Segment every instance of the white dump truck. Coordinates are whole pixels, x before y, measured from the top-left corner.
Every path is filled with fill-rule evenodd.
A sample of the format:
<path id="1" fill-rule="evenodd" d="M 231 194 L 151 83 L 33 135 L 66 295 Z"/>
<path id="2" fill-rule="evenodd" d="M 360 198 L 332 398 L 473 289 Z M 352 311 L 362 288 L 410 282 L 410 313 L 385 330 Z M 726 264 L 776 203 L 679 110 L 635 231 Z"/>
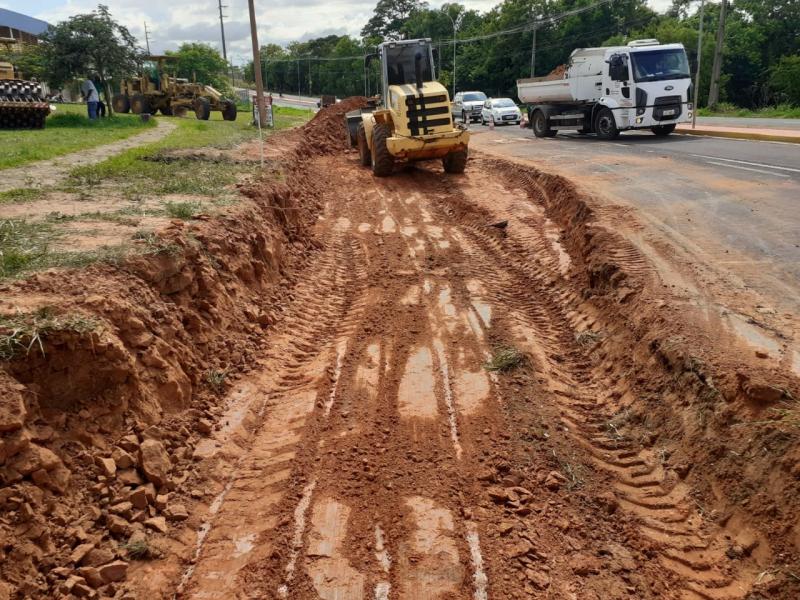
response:
<path id="1" fill-rule="evenodd" d="M 594 133 L 602 139 L 615 139 L 622 130 L 647 129 L 660 136 L 668 135 L 674 131 L 676 124 L 691 120 L 693 107 L 691 103 L 692 85 L 687 57 L 683 44 L 661 44 L 655 39 L 631 41 L 627 46 L 575 49 L 562 78 L 547 77 L 522 79 L 517 81 L 519 101 L 528 104 L 528 117 L 535 135 L 539 137 L 553 137 L 560 130 L 576 130 L 582 134 Z"/>

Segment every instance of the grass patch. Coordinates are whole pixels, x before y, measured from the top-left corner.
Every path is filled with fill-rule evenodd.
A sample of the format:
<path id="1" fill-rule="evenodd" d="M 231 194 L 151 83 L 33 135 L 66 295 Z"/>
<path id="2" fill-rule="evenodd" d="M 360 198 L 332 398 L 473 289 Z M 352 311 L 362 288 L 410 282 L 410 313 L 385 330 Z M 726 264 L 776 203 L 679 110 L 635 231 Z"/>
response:
<path id="1" fill-rule="evenodd" d="M 515 348 L 509 346 L 496 348 L 489 361 L 483 365 L 485 370 L 496 372 L 506 372 L 514 369 L 520 366 L 525 361 L 525 356 Z"/>
<path id="2" fill-rule="evenodd" d="M 228 372 L 225 370 L 212 369 L 205 373 L 205 381 L 217 392 L 221 392 L 224 388 Z"/>
<path id="3" fill-rule="evenodd" d="M 44 338 L 53 333 L 67 331 L 83 334 L 89 333 L 98 329 L 99 323 L 86 315 L 80 314 L 54 315 L 49 307 L 45 307 L 32 314 L 8 316 L 0 316 L 0 359 L 9 360 L 23 353 L 27 354 L 37 346 L 44 356 Z"/>
<path id="4" fill-rule="evenodd" d="M 249 124 L 249 115 L 241 115 L 236 122 L 224 122 L 218 113 L 213 113 L 210 121 L 200 121 L 189 118 L 176 118 L 169 121 L 177 125 L 176 129 L 162 140 L 142 147 L 129 150 L 100 163 L 74 169 L 67 184 L 74 187 L 96 186 L 104 182 L 112 182 L 118 185 L 122 194 L 166 195 L 171 194 L 195 195 L 215 197 L 224 194 L 227 188 L 235 183 L 242 173 L 252 172 L 254 165 L 246 163 L 239 164 L 232 161 L 205 161 L 199 169 L 197 157 L 174 155 L 169 152 L 198 148 L 228 148 L 258 136 L 257 130 Z M 311 117 L 311 111 L 275 107 L 276 130 L 301 124 Z M 166 156 L 170 156 L 169 160 L 162 160 Z"/>
<path id="5" fill-rule="evenodd" d="M 45 129 L 39 130 L 20 130 L 0 131 L 0 169 L 15 167 L 36 161 L 48 159 L 120 140 L 155 126 L 155 122 L 144 123 L 136 115 L 116 115 L 108 118 L 91 121 L 85 116 L 86 110 L 85 105 L 59 105 L 55 113 L 48 117 Z"/>
<path id="6" fill-rule="evenodd" d="M 179 254 L 183 251 L 179 244 L 165 242 L 155 232 L 139 230 L 133 234 L 133 240 L 143 245 L 143 249 L 141 253 L 145 255 L 154 255 L 165 254 L 174 256 Z"/>
<path id="7" fill-rule="evenodd" d="M 127 542 L 119 547 L 126 553 L 126 554 L 129 559 L 136 560 L 150 560 L 159 558 L 162 556 L 162 552 L 150 545 L 146 539 L 138 539 Z"/>
<path id="8" fill-rule="evenodd" d="M 788 104 L 783 104 L 773 107 L 767 107 L 753 110 L 739 107 L 730 103 L 719 103 L 714 111 L 705 108 L 701 108 L 697 111 L 699 116 L 733 117 L 758 118 L 800 118 L 800 107 L 793 106 Z"/>
<path id="9" fill-rule="evenodd" d="M 579 333 L 575 334 L 575 340 L 577 344 L 583 347 L 592 346 L 599 342 L 603 337 L 602 333 L 590 330 L 586 330 Z"/>
<path id="10" fill-rule="evenodd" d="M 188 220 L 194 218 L 194 216 L 200 212 L 202 205 L 198 202 L 167 202 L 165 206 L 167 214 L 172 218 Z"/>
<path id="11" fill-rule="evenodd" d="M 32 188 L 17 188 L 2 192 L 0 192 L 0 204 L 11 203 L 21 203 L 34 201 L 42 195 L 42 191 L 39 189 L 30 187 Z"/>

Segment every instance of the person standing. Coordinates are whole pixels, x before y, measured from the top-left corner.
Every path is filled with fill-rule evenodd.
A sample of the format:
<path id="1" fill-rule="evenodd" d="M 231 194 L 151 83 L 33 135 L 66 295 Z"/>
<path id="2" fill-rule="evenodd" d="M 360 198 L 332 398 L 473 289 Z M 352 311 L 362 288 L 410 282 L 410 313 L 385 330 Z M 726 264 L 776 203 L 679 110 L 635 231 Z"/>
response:
<path id="1" fill-rule="evenodd" d="M 97 113 L 99 98 L 97 90 L 92 80 L 87 78 L 81 86 L 81 94 L 83 95 L 87 105 L 88 116 L 91 121 L 97 118 Z"/>

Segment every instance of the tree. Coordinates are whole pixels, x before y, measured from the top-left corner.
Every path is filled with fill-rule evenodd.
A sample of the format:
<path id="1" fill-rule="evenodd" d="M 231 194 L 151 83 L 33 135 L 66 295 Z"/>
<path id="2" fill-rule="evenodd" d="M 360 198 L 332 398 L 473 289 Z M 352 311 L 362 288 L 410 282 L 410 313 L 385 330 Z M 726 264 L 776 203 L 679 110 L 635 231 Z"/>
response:
<path id="1" fill-rule="evenodd" d="M 800 106 L 800 55 L 782 57 L 770 70 L 769 84 L 778 102 L 785 102 L 796 106 Z"/>
<path id="2" fill-rule="evenodd" d="M 111 99 L 110 80 L 123 78 L 134 72 L 141 57 L 141 53 L 128 29 L 115 21 L 112 17 L 107 6 L 100 4 L 96 10 L 90 13 L 76 15 L 49 28 L 41 37 L 44 62 L 44 71 L 49 82 L 55 86 L 61 86 L 66 80 L 82 77 L 86 78 L 96 74 L 105 93 L 109 113 L 111 109 Z"/>
<path id="3" fill-rule="evenodd" d="M 28 79 L 35 78 L 39 80 L 45 79 L 44 51 L 40 44 L 18 43 L 10 46 L 8 49 L 0 45 L 0 61 L 6 61 L 12 63 L 19 72 L 23 78 Z"/>
<path id="4" fill-rule="evenodd" d="M 365 37 L 377 37 L 383 39 L 400 39 L 404 24 L 415 12 L 427 8 L 427 3 L 422 0 L 378 0 L 373 15 L 361 31 L 361 35 Z"/>
<path id="5" fill-rule="evenodd" d="M 194 80 L 205 85 L 210 85 L 222 92 L 229 92 L 231 85 L 229 81 L 229 67 L 217 49 L 207 44 L 199 43 L 184 43 L 175 51 L 165 53 L 176 60 L 167 62 L 169 72 L 175 72 L 178 77 Z"/>

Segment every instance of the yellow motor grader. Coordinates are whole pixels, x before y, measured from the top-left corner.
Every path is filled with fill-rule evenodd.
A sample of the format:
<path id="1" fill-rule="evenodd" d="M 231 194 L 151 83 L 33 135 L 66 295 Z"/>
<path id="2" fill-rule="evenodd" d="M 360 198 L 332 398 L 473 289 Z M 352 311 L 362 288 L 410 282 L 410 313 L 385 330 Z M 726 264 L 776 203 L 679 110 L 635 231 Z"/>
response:
<path id="1" fill-rule="evenodd" d="M 120 93 L 115 95 L 112 100 L 113 109 L 118 113 L 153 114 L 159 111 L 164 115 L 181 116 L 192 110 L 198 120 L 208 120 L 212 111 L 221 111 L 224 120 L 233 121 L 238 117 L 235 103 L 210 86 L 169 75 L 165 66 L 165 62 L 175 57 L 151 55 L 145 58 L 157 64 L 156 69 L 151 72 L 143 71 L 137 78 L 122 80 L 120 87 Z"/>
<path id="2" fill-rule="evenodd" d="M 44 129 L 46 117 L 50 112 L 50 104 L 46 100 L 41 83 L 35 81 L 23 79 L 11 62 L 0 61 L 0 129 Z M 0 44 L 4 44 L 10 49 L 18 41 L 12 38 L 0 38 Z"/>
<path id="3" fill-rule="evenodd" d="M 445 87 L 435 80 L 432 45 L 430 38 L 385 42 L 379 45 L 377 54 L 368 56 L 367 60 L 380 57 L 382 88 L 380 104 L 372 109 L 360 109 L 346 114 L 350 144 L 358 146 L 361 163 L 365 166 L 371 166 L 374 174 L 381 177 L 391 175 L 396 162 L 425 160 L 441 158 L 445 171 L 449 173 L 463 173 L 467 162 L 469 133 L 462 125 L 455 125 L 452 118 L 449 95 Z"/>

